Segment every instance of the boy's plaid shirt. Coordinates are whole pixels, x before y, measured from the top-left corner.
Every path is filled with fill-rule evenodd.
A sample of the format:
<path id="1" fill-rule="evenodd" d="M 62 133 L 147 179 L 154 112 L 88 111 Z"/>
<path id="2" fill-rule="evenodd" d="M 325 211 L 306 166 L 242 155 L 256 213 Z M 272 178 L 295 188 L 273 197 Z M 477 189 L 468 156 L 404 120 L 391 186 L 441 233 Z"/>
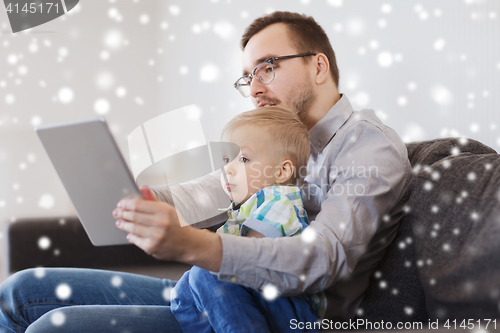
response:
<path id="1" fill-rule="evenodd" d="M 238 209 L 228 211 L 229 220 L 216 232 L 245 236 L 249 228 L 261 233 L 266 237 L 274 238 L 299 235 L 309 224 L 306 212 L 303 206 L 302 194 L 298 187 L 290 186 L 271 186 L 262 189 L 253 195 Z"/>

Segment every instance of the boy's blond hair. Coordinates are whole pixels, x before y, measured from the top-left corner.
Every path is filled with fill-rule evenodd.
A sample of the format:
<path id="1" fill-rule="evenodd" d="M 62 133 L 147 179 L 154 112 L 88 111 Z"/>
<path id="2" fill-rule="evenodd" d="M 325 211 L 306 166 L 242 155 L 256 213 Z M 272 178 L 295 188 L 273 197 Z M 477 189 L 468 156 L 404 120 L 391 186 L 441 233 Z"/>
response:
<path id="1" fill-rule="evenodd" d="M 302 168 L 306 167 L 310 152 L 310 144 L 308 131 L 306 127 L 294 112 L 274 106 L 264 107 L 244 112 L 237 115 L 226 124 L 222 132 L 222 136 L 227 133 L 232 131 L 237 128 L 246 125 L 251 125 L 263 127 L 267 130 L 270 135 L 272 142 L 269 143 L 275 150 L 279 158 L 288 159 L 292 161 L 294 168 L 292 179 L 295 180 L 297 175 L 303 173 Z"/>

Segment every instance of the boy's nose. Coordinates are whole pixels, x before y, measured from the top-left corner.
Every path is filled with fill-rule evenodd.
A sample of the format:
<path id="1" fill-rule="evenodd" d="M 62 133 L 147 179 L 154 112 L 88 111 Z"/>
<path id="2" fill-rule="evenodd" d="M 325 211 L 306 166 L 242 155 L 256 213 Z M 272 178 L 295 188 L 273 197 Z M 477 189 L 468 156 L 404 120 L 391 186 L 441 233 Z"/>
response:
<path id="1" fill-rule="evenodd" d="M 232 160 L 231 162 L 227 164 L 224 168 L 225 168 L 225 171 L 227 175 L 234 175 L 234 171 L 233 162 Z"/>

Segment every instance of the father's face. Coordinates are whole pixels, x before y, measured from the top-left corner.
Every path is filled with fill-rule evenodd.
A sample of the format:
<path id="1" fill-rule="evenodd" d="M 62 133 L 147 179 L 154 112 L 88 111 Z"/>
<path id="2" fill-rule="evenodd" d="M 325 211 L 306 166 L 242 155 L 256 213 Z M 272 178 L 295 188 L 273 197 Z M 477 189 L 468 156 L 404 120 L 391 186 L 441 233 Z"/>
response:
<path id="1" fill-rule="evenodd" d="M 275 79 L 270 83 L 266 85 L 261 83 L 256 79 L 252 80 L 251 87 L 251 97 L 253 104 L 257 107 L 263 107 L 267 105 L 278 105 L 284 108 L 294 111 L 299 115 L 301 119 L 305 118 L 311 106 L 315 100 L 312 75 L 314 70 L 309 66 L 305 64 L 302 58 L 291 58 L 293 59 L 280 60 L 275 62 Z M 271 57 L 293 55 L 299 53 L 292 44 L 288 35 L 286 24 L 279 23 L 269 26 L 252 37 L 245 48 L 243 54 L 243 69 L 244 75 L 250 74 L 257 65 Z"/>

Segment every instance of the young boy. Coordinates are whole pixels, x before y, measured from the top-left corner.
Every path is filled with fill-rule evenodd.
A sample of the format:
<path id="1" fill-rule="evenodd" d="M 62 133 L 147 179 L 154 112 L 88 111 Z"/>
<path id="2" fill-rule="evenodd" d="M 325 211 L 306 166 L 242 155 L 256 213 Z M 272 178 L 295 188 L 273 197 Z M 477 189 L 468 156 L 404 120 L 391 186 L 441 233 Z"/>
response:
<path id="1" fill-rule="evenodd" d="M 227 233 L 248 237 L 271 237 L 298 236 L 309 223 L 303 206 L 300 188 L 291 185 L 296 183 L 299 174 L 306 174 L 302 168 L 306 167 L 310 149 L 307 129 L 296 115 L 289 111 L 275 107 L 266 107 L 242 113 L 231 120 L 223 130 L 222 141 L 236 143 L 241 149 L 239 155 L 231 161 L 229 157 L 225 157 L 225 176 L 221 174 L 221 183 L 226 193 L 230 196 L 232 203 L 228 209 L 229 220 L 216 232 Z M 297 297 L 281 297 L 274 299 L 264 298 L 260 292 L 237 284 L 219 281 L 216 275 L 194 266 L 190 271 L 186 272 L 172 291 L 171 309 L 184 333 L 193 332 L 278 332 L 289 331 L 292 318 L 302 323 L 318 321 L 327 305 L 322 293 Z M 260 309 L 250 306 L 257 303 Z M 269 285 L 269 291 L 277 290 Z"/>

